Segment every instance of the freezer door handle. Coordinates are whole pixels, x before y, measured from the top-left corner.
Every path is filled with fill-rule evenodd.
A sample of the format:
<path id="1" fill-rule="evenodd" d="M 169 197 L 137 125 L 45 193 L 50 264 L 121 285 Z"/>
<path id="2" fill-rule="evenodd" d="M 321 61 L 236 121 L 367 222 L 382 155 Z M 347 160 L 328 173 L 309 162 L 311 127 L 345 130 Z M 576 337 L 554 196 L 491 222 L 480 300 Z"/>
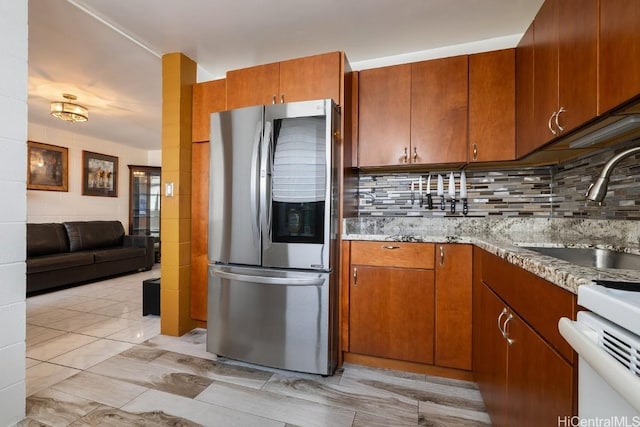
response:
<path id="1" fill-rule="evenodd" d="M 295 286 L 321 286 L 325 283 L 325 279 L 321 277 L 312 279 L 298 278 L 290 278 L 274 277 L 258 276 L 234 273 L 213 269 L 211 271 L 212 276 L 226 279 L 263 284 L 272 285 Z"/>

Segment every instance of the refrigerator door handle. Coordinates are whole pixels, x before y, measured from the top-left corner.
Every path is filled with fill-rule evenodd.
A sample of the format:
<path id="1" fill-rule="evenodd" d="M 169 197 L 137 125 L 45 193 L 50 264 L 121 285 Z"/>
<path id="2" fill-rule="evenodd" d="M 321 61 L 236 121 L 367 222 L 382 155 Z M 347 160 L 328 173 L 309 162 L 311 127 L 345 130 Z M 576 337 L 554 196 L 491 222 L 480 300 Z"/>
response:
<path id="1" fill-rule="evenodd" d="M 267 234 L 267 239 L 263 241 L 263 250 L 270 245 L 272 237 L 271 230 L 271 175 L 272 171 L 271 158 L 271 142 L 272 144 L 271 131 L 272 123 L 265 120 L 264 127 L 264 135 L 262 141 L 260 172 L 261 186 L 261 204 L 262 228 L 263 232 Z"/>
<path id="2" fill-rule="evenodd" d="M 226 279 L 270 285 L 297 286 L 321 286 L 325 283 L 325 279 L 321 277 L 312 279 L 296 278 L 268 277 L 234 273 L 213 269 L 212 268 L 211 273 L 212 276 Z"/>
<path id="3" fill-rule="evenodd" d="M 256 129 L 252 151 L 251 170 L 250 195 L 251 201 L 250 205 L 252 221 L 252 227 L 254 239 L 254 243 L 260 244 L 260 230 L 259 226 L 260 218 L 258 208 L 259 199 L 258 198 L 259 193 L 258 191 L 259 185 L 258 180 L 259 156 L 259 151 L 262 133 L 262 123 L 261 121 L 256 124 Z"/>

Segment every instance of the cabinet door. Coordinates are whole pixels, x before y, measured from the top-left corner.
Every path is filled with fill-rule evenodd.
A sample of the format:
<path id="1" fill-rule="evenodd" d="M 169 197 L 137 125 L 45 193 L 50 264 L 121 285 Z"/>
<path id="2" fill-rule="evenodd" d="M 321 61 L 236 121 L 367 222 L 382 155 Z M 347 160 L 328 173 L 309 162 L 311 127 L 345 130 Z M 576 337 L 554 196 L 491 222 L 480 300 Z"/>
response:
<path id="1" fill-rule="evenodd" d="M 519 317 L 512 312 L 513 318 L 507 324 L 506 329 L 513 342 L 509 347 L 508 354 L 508 420 L 510 426 L 529 426 L 533 427 L 558 425 L 558 417 L 571 416 L 575 414 L 573 406 L 573 368 L 567 362 L 554 351 Z"/>
<path id="2" fill-rule="evenodd" d="M 467 159 L 468 90 L 468 57 L 465 55 L 421 62 L 411 64 L 411 158 L 418 157 L 413 163 L 428 164 L 449 163 L 465 163 Z"/>
<path id="3" fill-rule="evenodd" d="M 191 282 L 191 295 L 190 299 L 191 309 L 191 318 L 202 321 L 207 321 L 208 253 L 208 206 L 210 143 L 192 144 L 192 179 L 191 212 L 192 216 L 191 225 L 191 262 L 190 266 Z"/>
<path id="4" fill-rule="evenodd" d="M 405 164 L 409 163 L 411 102 L 411 65 L 405 64 L 396 66 L 366 70 L 359 72 L 359 96 L 358 163 L 359 167 L 394 165 Z"/>
<path id="5" fill-rule="evenodd" d="M 561 133 L 565 133 L 576 128 L 597 115 L 597 68 L 598 0 L 561 0 L 558 5 L 558 51 L 559 69 L 558 82 L 559 86 L 558 111 L 564 111 L 559 114 L 558 123 L 564 129 Z M 640 4 L 635 7 L 640 9 Z"/>
<path id="6" fill-rule="evenodd" d="M 336 104 L 341 104 L 340 96 L 341 76 L 340 68 L 341 62 L 341 52 L 335 52 L 280 62 L 279 93 L 277 102 L 289 102 L 319 99 L 333 99 Z"/>
<path id="7" fill-rule="evenodd" d="M 472 330 L 471 308 L 472 304 L 472 246 L 459 244 L 444 244 L 436 246 L 436 259 L 435 276 L 436 280 L 435 301 L 435 364 L 438 366 L 469 370 L 471 369 L 471 352 Z"/>
<path id="8" fill-rule="evenodd" d="M 602 114 L 637 95 L 640 94 L 640 24 L 640 8 L 637 0 L 607 0 L 600 2 L 600 34 L 599 57 L 599 100 L 598 113 Z"/>
<path id="9" fill-rule="evenodd" d="M 470 55 L 469 60 L 469 150 L 469 162 L 515 160 L 515 49 L 502 50 Z"/>
<path id="10" fill-rule="evenodd" d="M 160 190 L 161 172 L 161 167 L 128 165 L 129 169 L 130 192 L 129 231 L 129 235 L 151 236 L 155 238 L 157 246 L 155 251 L 159 251 L 160 233 L 160 202 L 161 194 Z M 155 257 L 158 258 L 158 252 Z"/>
<path id="11" fill-rule="evenodd" d="M 506 318 L 500 315 L 506 307 L 503 303 L 488 287 L 478 280 L 474 280 L 473 313 L 474 322 L 473 363 L 474 374 L 493 425 L 497 427 L 513 425 L 508 423 L 506 410 L 507 400 L 507 344 L 499 330 L 498 321 Z"/>
<path id="12" fill-rule="evenodd" d="M 516 158 L 520 158 L 532 152 L 536 147 L 534 111 L 534 29 L 535 22 L 530 25 L 516 48 Z"/>
<path id="13" fill-rule="evenodd" d="M 555 125 L 552 115 L 557 112 L 558 98 L 558 0 L 546 0 L 539 11 L 535 18 L 534 49 L 534 101 L 535 144 L 534 148 L 538 148 L 556 137 L 550 129 Z"/>
<path id="14" fill-rule="evenodd" d="M 279 89 L 279 63 L 274 63 L 230 71 L 227 74 L 227 109 L 239 108 L 249 106 L 267 104 L 273 103 L 277 96 Z"/>
<path id="15" fill-rule="evenodd" d="M 434 301 L 434 276 L 432 270 L 373 267 L 352 265 L 352 278 L 350 286 L 350 338 L 349 348 L 351 352 L 360 354 L 429 364 L 433 363 Z"/>
<path id="16" fill-rule="evenodd" d="M 210 113 L 222 111 L 226 109 L 226 79 L 221 79 L 212 81 L 195 84 L 193 88 L 192 123 L 192 142 L 202 142 L 209 141 L 210 125 Z"/>

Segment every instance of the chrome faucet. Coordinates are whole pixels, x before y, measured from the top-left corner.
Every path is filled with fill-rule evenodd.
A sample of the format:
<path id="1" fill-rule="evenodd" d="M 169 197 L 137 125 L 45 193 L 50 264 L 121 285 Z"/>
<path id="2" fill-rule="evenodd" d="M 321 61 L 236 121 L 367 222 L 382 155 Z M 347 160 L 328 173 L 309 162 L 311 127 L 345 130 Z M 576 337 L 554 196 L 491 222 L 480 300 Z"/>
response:
<path id="1" fill-rule="evenodd" d="M 586 193 L 586 197 L 588 201 L 590 200 L 602 205 L 607 192 L 610 176 L 613 169 L 619 162 L 625 158 L 635 154 L 640 153 L 640 146 L 638 147 L 630 148 L 616 155 L 606 163 L 600 175 L 595 182 L 591 183 Z"/>

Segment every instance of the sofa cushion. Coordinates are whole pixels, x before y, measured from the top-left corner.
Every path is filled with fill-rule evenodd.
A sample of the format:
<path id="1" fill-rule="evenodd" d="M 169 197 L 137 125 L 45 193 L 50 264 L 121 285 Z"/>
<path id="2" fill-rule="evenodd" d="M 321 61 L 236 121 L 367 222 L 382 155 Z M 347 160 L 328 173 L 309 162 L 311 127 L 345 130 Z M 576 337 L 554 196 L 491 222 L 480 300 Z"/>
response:
<path id="1" fill-rule="evenodd" d="M 70 251 L 73 252 L 84 250 L 121 246 L 123 241 L 123 237 L 125 233 L 122 224 L 118 221 L 79 221 L 77 222 L 67 222 L 63 223 L 68 235 Z"/>
<path id="2" fill-rule="evenodd" d="M 116 248 L 112 249 L 95 251 L 94 254 L 95 259 L 95 263 L 99 263 L 132 258 L 139 257 L 143 257 L 147 254 L 145 248 L 127 247 L 120 248 Z"/>
<path id="3" fill-rule="evenodd" d="M 93 253 L 89 252 L 79 252 L 77 253 L 71 253 L 47 255 L 34 258 L 27 259 L 26 264 L 28 274 L 44 272 L 48 271 L 65 269 L 80 266 L 93 264 L 94 258 Z"/>
<path id="4" fill-rule="evenodd" d="M 69 243 L 66 231 L 63 224 L 51 223 L 27 224 L 26 230 L 27 238 L 27 257 L 45 255 L 59 253 L 64 253 L 69 251 Z"/>

